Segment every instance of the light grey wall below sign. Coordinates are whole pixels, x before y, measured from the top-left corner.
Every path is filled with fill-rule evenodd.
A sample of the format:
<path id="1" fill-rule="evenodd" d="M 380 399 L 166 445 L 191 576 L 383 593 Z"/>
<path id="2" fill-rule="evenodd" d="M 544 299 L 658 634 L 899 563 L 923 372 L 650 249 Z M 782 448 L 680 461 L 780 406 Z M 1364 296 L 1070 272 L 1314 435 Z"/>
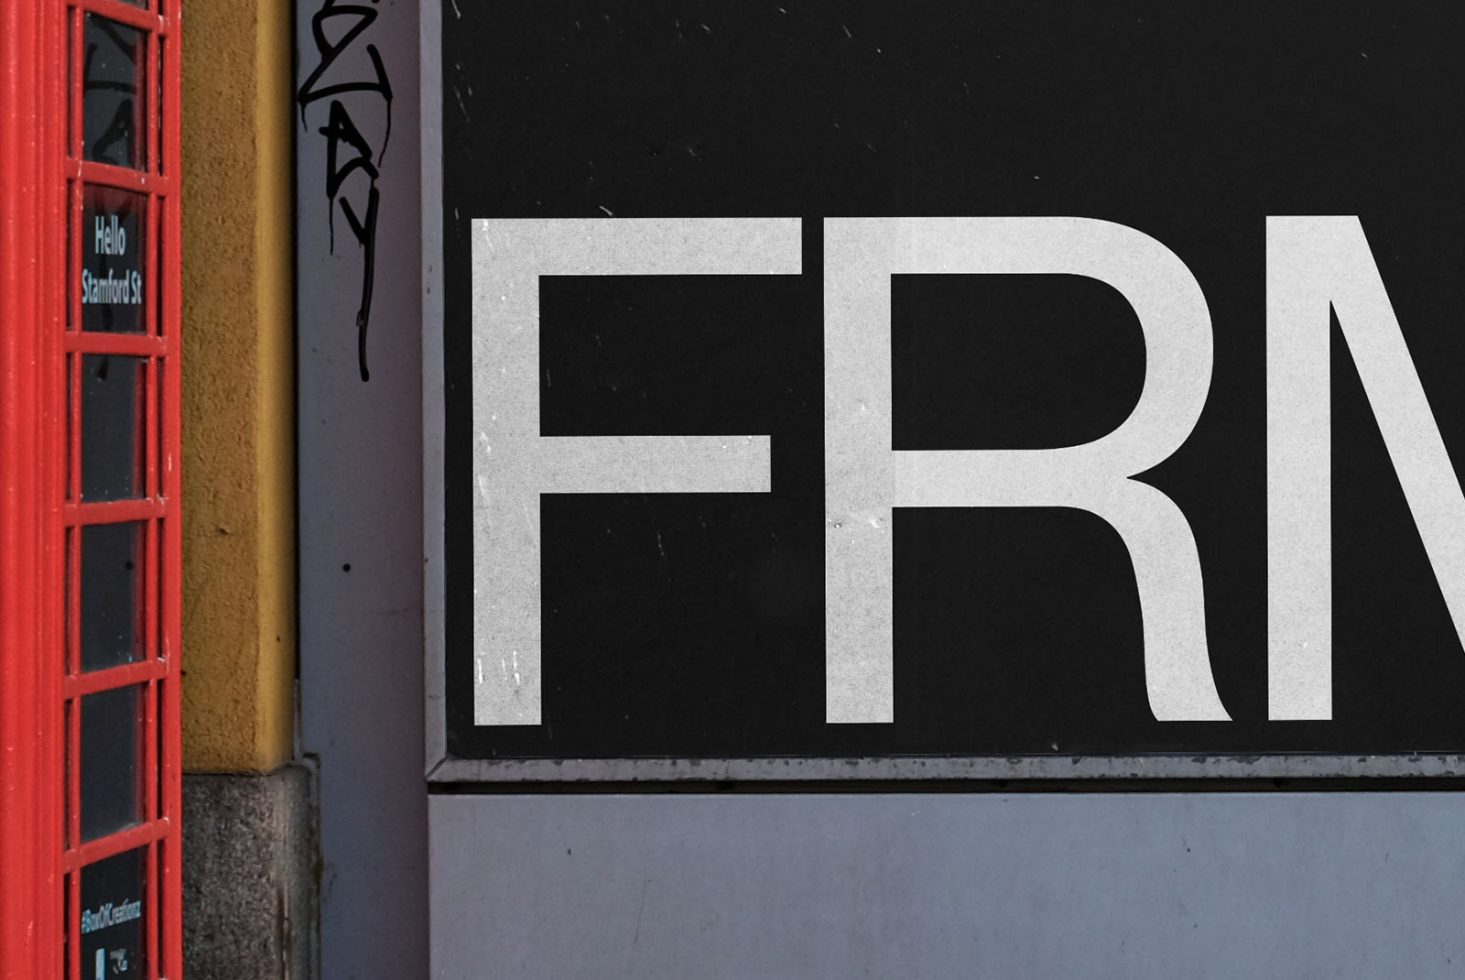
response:
<path id="1" fill-rule="evenodd" d="M 1254 978 L 1267 977 L 1440 978 L 1465 976 L 1465 800 L 1456 794 L 1238 794 L 585 796 L 434 796 L 430 801 L 433 976 L 439 980 L 490 977 L 717 977 Z"/>

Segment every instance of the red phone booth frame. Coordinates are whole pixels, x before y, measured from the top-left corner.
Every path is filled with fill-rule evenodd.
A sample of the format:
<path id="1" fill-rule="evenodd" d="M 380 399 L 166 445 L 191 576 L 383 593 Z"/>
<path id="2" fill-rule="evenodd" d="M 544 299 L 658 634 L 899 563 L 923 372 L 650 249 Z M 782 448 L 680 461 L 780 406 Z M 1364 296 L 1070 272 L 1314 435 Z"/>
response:
<path id="1" fill-rule="evenodd" d="M 181 307 L 179 193 L 180 0 L 36 0 L 0 8 L 0 334 L 0 977 L 94 977 L 93 963 L 82 963 L 83 934 L 111 925 L 113 913 L 89 910 L 83 927 L 82 884 L 86 870 L 117 855 L 135 854 L 143 875 L 139 906 L 116 918 L 139 923 L 134 959 L 96 960 L 109 976 L 181 977 L 180 698 L 181 597 L 179 350 Z M 141 278 L 138 322 L 125 333 L 83 328 L 83 208 L 120 191 L 136 204 L 134 232 Z M 136 484 L 121 499 L 87 500 L 82 493 L 83 366 L 103 358 L 126 359 L 135 376 L 131 454 L 136 458 Z M 127 663 L 82 667 L 82 568 L 86 528 L 125 524 L 132 526 L 137 562 L 127 563 L 135 602 Z M 83 834 L 84 718 L 88 697 L 125 689 L 135 700 L 135 800 L 123 825 Z M 83 144 L 88 18 L 95 26 L 136 39 L 135 157 L 128 165 L 93 161 Z"/>

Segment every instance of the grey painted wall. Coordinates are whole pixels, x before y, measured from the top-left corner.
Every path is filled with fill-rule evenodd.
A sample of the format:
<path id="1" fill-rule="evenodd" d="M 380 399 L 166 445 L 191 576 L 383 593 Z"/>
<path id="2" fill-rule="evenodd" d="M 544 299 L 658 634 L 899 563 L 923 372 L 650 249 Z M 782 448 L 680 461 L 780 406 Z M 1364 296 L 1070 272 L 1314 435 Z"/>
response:
<path id="1" fill-rule="evenodd" d="M 741 796 L 435 796 L 431 803 L 433 976 L 440 979 L 489 977 L 1275 977 L 1423 978 L 1465 976 L 1465 801 L 1455 794 L 1321 794 Z"/>
<path id="2" fill-rule="evenodd" d="M 296 132 L 297 195 L 299 568 L 302 749 L 317 759 L 321 850 L 321 976 L 334 979 L 426 976 L 426 794 L 423 777 L 421 401 L 421 323 L 418 88 L 418 9 L 413 0 L 382 0 L 377 18 L 329 68 L 322 84 L 374 80 L 366 45 L 376 46 L 393 89 L 390 142 L 386 143 L 386 101 L 368 90 L 342 96 L 343 105 L 372 148 L 379 202 L 374 286 L 366 348 L 371 380 L 361 380 L 356 315 L 360 301 L 364 254 L 336 202 L 333 251 L 329 240 L 331 202 L 326 195 L 328 98 L 309 106 Z M 311 35 L 311 20 L 328 2 L 304 0 L 296 6 L 297 62 L 300 82 L 322 61 Z M 368 183 L 358 169 L 341 191 L 358 216 L 364 215 Z M 356 19 L 353 14 L 328 26 L 328 38 L 339 38 Z M 342 146 L 337 168 L 346 166 L 354 152 Z"/>

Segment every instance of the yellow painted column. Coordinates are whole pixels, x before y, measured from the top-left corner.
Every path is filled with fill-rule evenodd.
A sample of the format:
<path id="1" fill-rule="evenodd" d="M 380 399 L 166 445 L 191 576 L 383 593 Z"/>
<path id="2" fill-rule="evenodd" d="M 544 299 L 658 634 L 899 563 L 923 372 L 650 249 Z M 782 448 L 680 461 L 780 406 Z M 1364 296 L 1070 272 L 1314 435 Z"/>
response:
<path id="1" fill-rule="evenodd" d="M 203 0 L 189 4 L 184 21 L 182 78 L 183 374 L 183 743 L 185 768 L 191 771 L 269 771 L 292 757 L 294 709 L 295 603 L 292 160 L 292 6 L 287 0 Z"/>

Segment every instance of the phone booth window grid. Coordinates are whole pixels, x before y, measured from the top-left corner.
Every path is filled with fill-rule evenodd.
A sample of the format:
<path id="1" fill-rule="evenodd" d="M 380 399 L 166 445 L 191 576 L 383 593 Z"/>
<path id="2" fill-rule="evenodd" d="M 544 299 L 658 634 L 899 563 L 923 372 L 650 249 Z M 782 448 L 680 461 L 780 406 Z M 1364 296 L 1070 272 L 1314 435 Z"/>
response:
<path id="1" fill-rule="evenodd" d="M 75 0 L 67 5 L 66 231 L 64 573 L 65 577 L 63 719 L 65 753 L 64 908 L 67 974 L 72 979 L 181 976 L 181 888 L 179 676 L 181 562 L 179 456 L 179 253 L 178 0 Z"/>

